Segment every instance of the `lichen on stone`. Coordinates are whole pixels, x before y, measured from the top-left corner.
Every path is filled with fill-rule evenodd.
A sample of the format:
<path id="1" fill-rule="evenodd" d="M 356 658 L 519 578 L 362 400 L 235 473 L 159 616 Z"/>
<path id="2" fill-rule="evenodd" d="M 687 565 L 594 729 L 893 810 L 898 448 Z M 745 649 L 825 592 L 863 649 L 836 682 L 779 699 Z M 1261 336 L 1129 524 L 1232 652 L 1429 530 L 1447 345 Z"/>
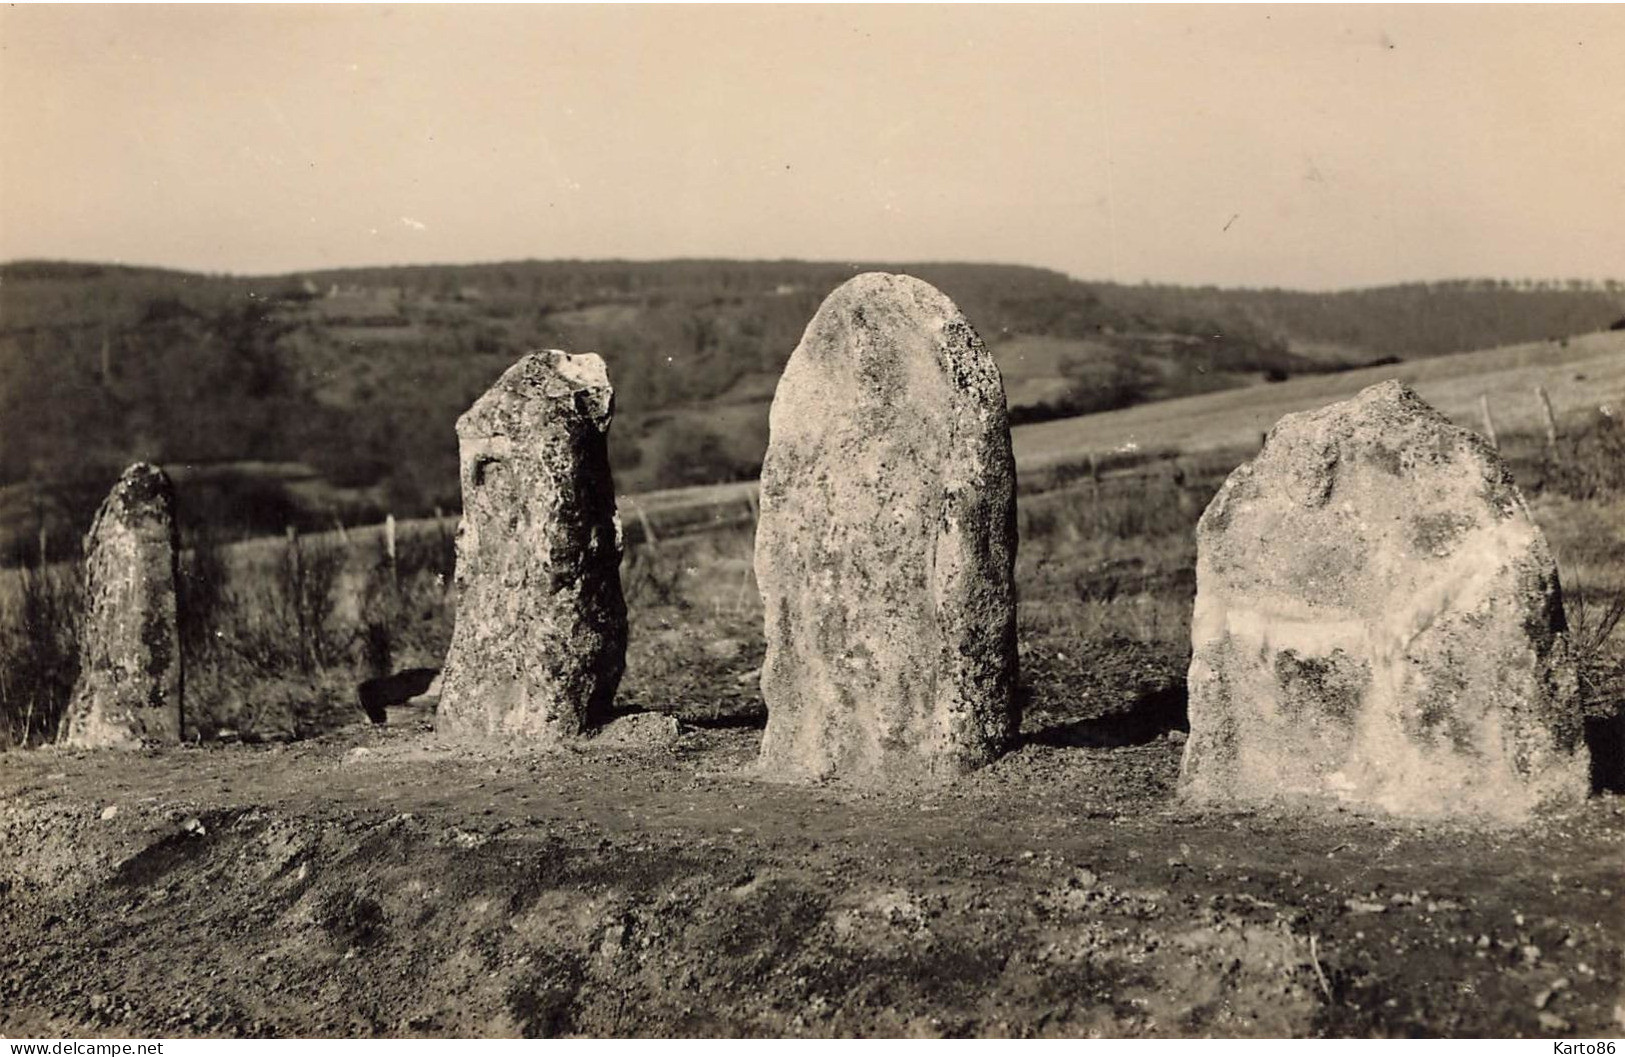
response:
<path id="1" fill-rule="evenodd" d="M 1198 593 L 1192 620 L 1193 655 L 1188 682 L 1191 729 L 1180 786 L 1191 798 L 1213 801 L 1331 800 L 1405 814 L 1461 814 L 1520 817 L 1542 805 L 1575 801 L 1588 791 L 1587 765 L 1556 567 L 1505 466 L 1492 449 L 1421 401 L 1407 386 L 1390 381 L 1320 410 L 1287 416 L 1270 432 L 1264 449 L 1225 483 L 1198 525 Z"/>
<path id="2" fill-rule="evenodd" d="M 625 665 L 627 621 L 619 577 L 622 538 L 607 450 L 607 434 L 613 415 L 613 394 L 602 359 L 550 350 L 527 355 L 510 368 L 457 422 L 465 513 L 458 528 L 455 583 L 459 601 L 437 717 L 438 731 L 451 737 L 518 740 L 554 746 L 606 721 Z"/>
<path id="3" fill-rule="evenodd" d="M 155 465 L 136 462 L 123 473 L 98 510 L 85 539 L 86 622 L 82 640 L 81 671 L 64 718 L 61 741 L 68 746 L 92 748 L 131 747 L 179 742 L 182 733 L 184 680 L 178 628 L 178 544 L 174 490 L 166 474 Z"/>
<path id="4" fill-rule="evenodd" d="M 767 649 L 761 684 L 769 715 L 760 756 L 762 772 L 772 778 L 894 782 L 943 780 L 986 763 L 1004 750 L 1017 729 L 1014 567 L 1016 544 L 1013 462 L 1002 381 L 982 342 L 951 301 L 926 283 L 906 276 L 873 273 L 858 276 L 833 292 L 820 308 L 787 365 L 771 408 L 769 448 L 762 471 L 755 568 L 765 604 Z"/>

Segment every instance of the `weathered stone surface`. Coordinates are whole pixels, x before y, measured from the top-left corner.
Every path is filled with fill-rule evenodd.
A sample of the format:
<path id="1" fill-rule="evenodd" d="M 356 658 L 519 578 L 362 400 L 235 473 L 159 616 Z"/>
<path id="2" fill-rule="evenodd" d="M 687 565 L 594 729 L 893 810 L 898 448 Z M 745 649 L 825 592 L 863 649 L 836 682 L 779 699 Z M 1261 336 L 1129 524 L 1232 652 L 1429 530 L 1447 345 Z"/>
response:
<path id="1" fill-rule="evenodd" d="M 618 717 L 608 722 L 588 741 L 584 743 L 586 747 L 630 751 L 671 750 L 678 742 L 682 734 L 680 722 L 673 716 L 654 713 L 636 713 Z"/>
<path id="2" fill-rule="evenodd" d="M 1198 583 L 1189 684 L 1191 732 L 1183 762 L 1181 788 L 1196 799 L 1250 801 L 1328 797 L 1408 815 L 1469 814 L 1517 817 L 1542 804 L 1585 797 L 1589 783 L 1573 663 L 1567 642 L 1556 564 L 1502 461 L 1477 435 L 1454 425 L 1397 381 L 1370 387 L 1349 401 L 1281 419 L 1258 456 L 1232 473 L 1198 526 Z"/>
<path id="3" fill-rule="evenodd" d="M 760 683 L 769 714 L 760 757 L 764 775 L 783 778 L 900 781 L 942 779 L 984 764 L 1001 752 L 1017 730 L 1014 565 L 1016 551 L 1015 476 L 1002 380 L 984 346 L 953 302 L 928 284 L 908 276 L 868 273 L 850 280 L 826 298 L 790 359 L 771 405 L 769 446 L 763 467 L 755 565 L 766 612 L 767 652 Z"/>
<path id="4" fill-rule="evenodd" d="M 456 577 L 458 600 L 454 632 L 444 671 L 436 729 L 451 735 L 557 743 L 605 720 L 624 669 L 627 623 L 619 576 L 622 541 L 607 450 L 607 434 L 612 416 L 612 390 L 600 357 L 548 351 L 530 354 L 510 368 L 457 422 L 464 510 L 457 536 Z"/>
<path id="5" fill-rule="evenodd" d="M 81 671 L 63 726 L 62 743 L 79 747 L 138 747 L 145 743 L 177 743 L 181 736 L 183 677 L 178 633 L 177 586 L 178 543 L 173 488 L 166 474 L 156 466 L 138 462 L 126 470 L 99 508 L 85 541 L 87 614 L 81 649 Z"/>

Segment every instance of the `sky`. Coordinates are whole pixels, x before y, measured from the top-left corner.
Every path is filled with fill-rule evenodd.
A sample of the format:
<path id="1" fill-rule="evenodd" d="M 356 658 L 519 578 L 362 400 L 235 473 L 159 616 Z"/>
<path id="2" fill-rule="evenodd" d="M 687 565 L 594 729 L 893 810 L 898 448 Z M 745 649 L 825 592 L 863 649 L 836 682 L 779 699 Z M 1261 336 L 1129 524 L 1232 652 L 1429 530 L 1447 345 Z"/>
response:
<path id="1" fill-rule="evenodd" d="M 479 6 L 23 5 L 0 8 L 0 258 L 101 260 L 248 275 L 358 265 L 551 258 L 784 257 L 844 261 L 976 260 L 1044 265 L 1082 278 L 1323 289 L 1449 277 L 1622 278 L 1625 267 L 1625 5 L 1590 6 Z"/>

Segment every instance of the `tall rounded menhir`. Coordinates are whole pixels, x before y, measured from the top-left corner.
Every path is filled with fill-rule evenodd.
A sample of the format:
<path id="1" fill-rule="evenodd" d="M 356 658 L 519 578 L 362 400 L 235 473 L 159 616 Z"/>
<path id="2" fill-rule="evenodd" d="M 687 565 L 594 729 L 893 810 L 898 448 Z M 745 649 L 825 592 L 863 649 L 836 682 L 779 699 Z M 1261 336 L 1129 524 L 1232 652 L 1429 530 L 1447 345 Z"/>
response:
<path id="1" fill-rule="evenodd" d="M 607 449 L 613 397 L 603 360 L 593 354 L 573 355 L 553 350 L 529 354 L 510 368 L 457 422 L 464 510 L 457 536 L 456 577 L 458 604 L 437 719 L 438 730 L 452 736 L 557 743 L 605 720 L 626 663 L 627 619 L 619 577 L 622 543 Z"/>
<path id="2" fill-rule="evenodd" d="M 87 617 L 82 640 L 81 670 L 62 728 L 62 743 L 80 748 L 138 747 L 145 743 L 178 743 L 181 737 L 183 680 L 177 609 L 178 545 L 174 490 L 165 472 L 149 463 L 137 463 L 127 468 L 99 508 L 85 540 Z"/>
<path id="3" fill-rule="evenodd" d="M 898 782 L 944 779 L 986 763 L 1003 751 L 1017 729 L 1014 563 L 1016 551 L 1015 473 L 1002 380 L 982 342 L 952 302 L 932 286 L 908 276 L 868 273 L 850 280 L 826 298 L 790 359 L 771 405 L 769 445 L 763 468 L 755 566 L 765 606 L 767 653 L 760 681 L 769 716 L 760 753 L 761 770 L 769 777 Z"/>

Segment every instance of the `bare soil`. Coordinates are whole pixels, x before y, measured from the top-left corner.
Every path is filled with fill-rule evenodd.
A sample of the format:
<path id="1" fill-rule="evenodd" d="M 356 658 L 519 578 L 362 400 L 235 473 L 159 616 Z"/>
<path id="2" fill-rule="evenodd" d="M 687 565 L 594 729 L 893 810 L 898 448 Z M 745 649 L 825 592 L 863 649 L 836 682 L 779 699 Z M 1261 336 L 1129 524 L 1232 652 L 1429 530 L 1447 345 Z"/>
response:
<path id="1" fill-rule="evenodd" d="M 394 714 L 390 728 L 356 725 L 298 745 L 221 745 L 116 755 L 48 750 L 0 755 L 0 1033 L 9 1036 L 769 1035 L 958 1036 L 1618 1036 L 1625 1027 L 1625 799 L 1607 795 L 1521 828 L 1405 823 L 1338 812 L 1193 812 L 1173 796 L 1181 739 L 1151 684 L 1119 721 L 1035 711 L 1022 748 L 946 790 L 865 791 L 772 784 L 752 772 L 759 731 L 748 709 L 685 725 L 674 745 L 628 739 L 546 755 L 471 750 L 440 744 L 422 719 Z"/>

